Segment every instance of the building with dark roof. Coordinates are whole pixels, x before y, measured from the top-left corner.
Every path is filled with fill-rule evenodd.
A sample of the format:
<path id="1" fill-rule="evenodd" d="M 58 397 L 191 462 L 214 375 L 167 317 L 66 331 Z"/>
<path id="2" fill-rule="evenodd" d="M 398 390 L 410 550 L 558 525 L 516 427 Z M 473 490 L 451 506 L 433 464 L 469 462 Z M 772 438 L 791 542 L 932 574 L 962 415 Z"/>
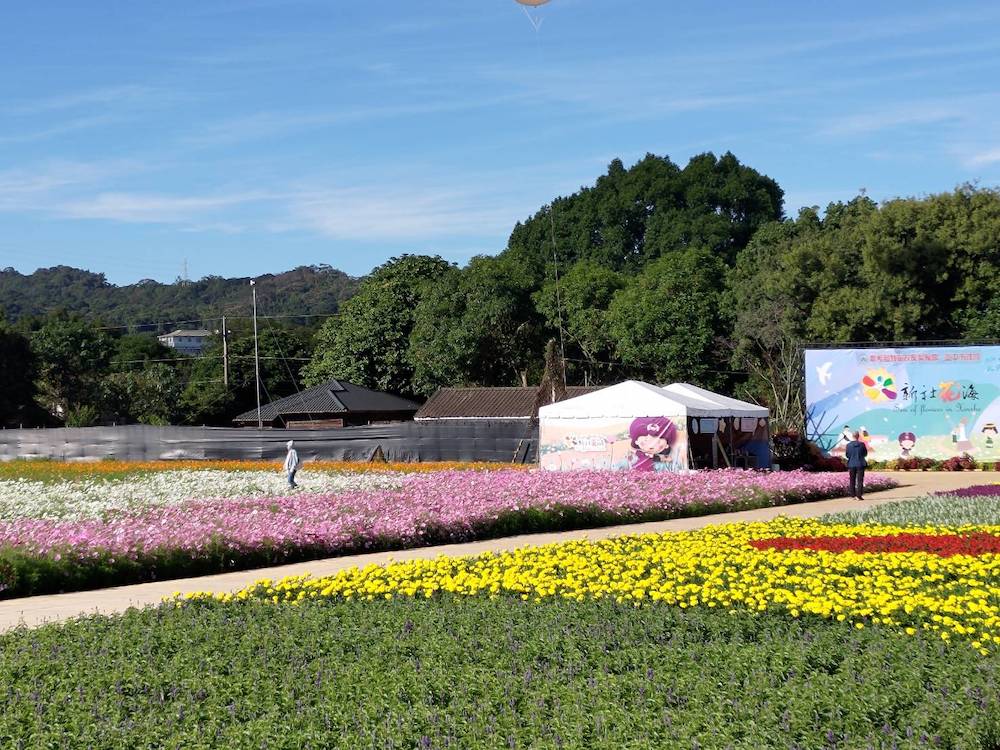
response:
<path id="1" fill-rule="evenodd" d="M 416 412 L 415 419 L 419 421 L 440 420 L 529 420 L 537 418 L 539 406 L 599 390 L 604 386 L 567 386 L 564 393 L 553 399 L 551 395 L 543 393 L 540 386 L 525 387 L 442 387 Z"/>
<path id="2" fill-rule="evenodd" d="M 260 420 L 266 427 L 313 428 L 328 428 L 405 421 L 412 420 L 419 407 L 417 403 L 395 395 L 371 390 L 344 381 L 332 380 L 262 406 L 260 410 Z M 233 419 L 235 426 L 256 427 L 258 423 L 258 413 L 256 407 Z"/>

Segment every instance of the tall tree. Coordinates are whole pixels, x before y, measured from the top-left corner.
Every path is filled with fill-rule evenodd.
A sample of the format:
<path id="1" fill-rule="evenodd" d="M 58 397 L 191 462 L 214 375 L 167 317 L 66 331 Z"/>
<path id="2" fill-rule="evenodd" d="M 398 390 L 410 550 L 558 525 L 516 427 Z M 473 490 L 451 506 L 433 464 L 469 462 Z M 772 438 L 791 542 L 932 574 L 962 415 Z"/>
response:
<path id="1" fill-rule="evenodd" d="M 709 250 L 689 249 L 665 256 L 649 265 L 623 289 L 616 294 L 607 314 L 618 357 L 625 366 L 638 375 L 658 382 L 687 381 L 709 387 L 720 384 L 720 319 L 719 302 L 724 274 L 723 264 Z"/>
<path id="2" fill-rule="evenodd" d="M 414 368 L 414 384 L 417 393 L 429 395 L 442 385 L 525 385 L 541 369 L 542 326 L 531 300 L 532 280 L 522 263 L 514 258 L 502 256 L 494 258 L 481 256 L 473 259 L 463 270 L 452 269 L 428 288 L 416 310 L 410 345 L 411 362 Z"/>
<path id="3" fill-rule="evenodd" d="M 551 279 L 533 296 L 538 310 L 549 329 L 558 332 L 561 326 L 567 357 L 570 361 L 567 371 L 575 380 L 580 376 L 589 383 L 605 382 L 613 373 L 614 343 L 608 324 L 608 309 L 615 294 L 626 285 L 626 276 L 592 261 L 581 261 L 570 267 L 558 281 Z"/>
<path id="4" fill-rule="evenodd" d="M 173 423 L 181 417 L 180 399 L 185 385 L 178 368 L 155 362 L 144 369 L 132 369 L 109 373 L 101 382 L 101 405 L 105 419 L 120 424 L 137 423 L 155 425 L 165 425 Z"/>
<path id="5" fill-rule="evenodd" d="M 33 405 L 35 393 L 36 360 L 26 336 L 10 327 L 0 314 L 0 426 L 18 426 L 33 421 Z"/>
<path id="6" fill-rule="evenodd" d="M 72 409 L 87 405 L 92 406 L 99 402 L 99 382 L 113 352 L 113 343 L 110 337 L 93 323 L 77 316 L 56 314 L 46 318 L 40 327 L 31 334 L 31 347 L 39 362 L 39 397 L 46 408 L 55 415 L 65 415 Z"/>
<path id="7" fill-rule="evenodd" d="M 409 354 L 409 339 L 413 328 L 415 311 L 429 286 L 455 267 L 438 256 L 401 255 L 378 267 L 362 282 L 356 295 L 344 303 L 338 316 L 327 321 L 317 333 L 314 359 L 303 371 L 307 384 L 316 384 L 332 378 L 338 378 L 374 389 L 409 395 L 417 393 L 413 382 L 414 370 Z"/>
<path id="8" fill-rule="evenodd" d="M 554 200 L 512 231 L 506 252 L 522 261 L 536 284 L 549 275 L 554 252 L 566 267 L 584 259 L 614 270 L 635 273 L 664 254 L 689 248 L 707 249 L 730 265 L 758 227 L 782 217 L 783 193 L 775 181 L 742 164 L 729 152 L 718 158 L 710 153 L 694 157 L 683 170 L 666 157 L 648 155 L 628 169 L 616 158 L 593 187 L 587 187 L 570 196 Z"/>

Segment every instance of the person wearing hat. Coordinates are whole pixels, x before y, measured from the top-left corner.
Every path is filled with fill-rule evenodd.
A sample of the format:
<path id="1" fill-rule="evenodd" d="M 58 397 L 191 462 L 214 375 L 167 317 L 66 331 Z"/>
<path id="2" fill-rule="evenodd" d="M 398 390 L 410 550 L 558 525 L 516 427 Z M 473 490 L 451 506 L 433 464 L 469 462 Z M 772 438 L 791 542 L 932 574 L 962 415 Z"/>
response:
<path id="1" fill-rule="evenodd" d="M 284 465 L 284 470 L 287 474 L 289 487 L 294 489 L 298 486 L 295 482 L 295 475 L 300 465 L 299 458 L 297 452 L 294 448 L 294 441 L 290 440 L 286 443 L 287 453 Z"/>

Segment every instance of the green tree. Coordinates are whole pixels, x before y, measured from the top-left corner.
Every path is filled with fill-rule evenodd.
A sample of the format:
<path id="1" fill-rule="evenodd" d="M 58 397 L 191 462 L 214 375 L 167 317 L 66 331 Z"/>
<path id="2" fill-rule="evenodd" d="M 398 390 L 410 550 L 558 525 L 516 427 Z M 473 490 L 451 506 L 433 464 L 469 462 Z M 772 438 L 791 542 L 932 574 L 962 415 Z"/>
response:
<path id="1" fill-rule="evenodd" d="M 708 250 L 690 249 L 667 255 L 649 265 L 623 289 L 615 295 L 608 312 L 610 330 L 615 342 L 618 359 L 636 375 L 659 382 L 687 381 L 709 387 L 719 384 L 719 300 L 724 272 L 723 264 Z"/>
<path id="2" fill-rule="evenodd" d="M 213 340 L 202 356 L 192 360 L 188 377 L 181 398 L 181 420 L 191 424 L 229 425 L 233 417 L 256 406 L 256 383 L 253 333 L 250 327 L 244 324 L 234 327 L 228 344 L 229 364 L 229 386 L 225 386 L 221 341 L 218 337 Z M 313 347 L 312 333 L 308 329 L 264 320 L 259 329 L 258 337 L 262 404 L 297 393 L 303 386 L 300 369 L 310 358 Z"/>
<path id="3" fill-rule="evenodd" d="M 31 333 L 31 347 L 39 363 L 39 397 L 46 408 L 54 414 L 66 414 L 70 410 L 86 405 L 96 407 L 99 401 L 99 382 L 113 352 L 113 343 L 110 337 L 91 322 L 77 316 L 57 314 L 47 317 L 39 328 Z"/>
<path id="4" fill-rule="evenodd" d="M 305 381 L 311 385 L 337 378 L 378 390 L 409 395 L 415 394 L 413 365 L 409 356 L 409 339 L 413 328 L 415 311 L 429 286 L 455 267 L 438 256 L 404 255 L 392 259 L 374 270 L 361 284 L 356 295 L 343 304 L 339 315 L 328 320 L 317 333 L 313 360 L 303 371 Z"/>
<path id="5" fill-rule="evenodd" d="M 152 363 L 162 360 L 177 358 L 178 354 L 174 349 L 167 347 L 160 343 L 153 334 L 123 334 L 115 340 L 115 349 L 110 361 L 111 369 L 116 372 L 141 371 L 145 369 Z"/>
<path id="6" fill-rule="evenodd" d="M 780 429 L 800 429 L 804 421 L 800 343 L 806 335 L 808 314 L 815 297 L 815 276 L 822 260 L 816 255 L 805 256 L 792 251 L 801 235 L 814 235 L 822 230 L 817 211 L 809 209 L 802 212 L 797 222 L 774 223 L 759 230 L 746 248 L 739 254 L 735 267 L 729 272 L 722 305 L 729 331 L 730 362 L 737 370 L 747 373 L 746 381 L 739 386 L 745 397 L 769 405 L 773 427 Z"/>
<path id="7" fill-rule="evenodd" d="M 534 371 L 541 371 L 542 323 L 533 306 L 531 296 L 533 289 L 531 277 L 521 262 L 514 258 L 502 256 L 496 258 L 481 256 L 472 259 L 465 269 L 452 269 L 426 290 L 417 308 L 410 343 L 411 363 L 414 369 L 414 386 L 417 393 L 427 395 L 444 385 L 527 385 Z"/>
<path id="8" fill-rule="evenodd" d="M 668 158 L 648 154 L 629 169 L 617 158 L 595 184 L 567 197 L 557 198 L 526 221 L 515 226 L 510 237 L 506 253 L 520 260 L 536 285 L 550 275 L 554 252 L 566 267 L 584 259 L 613 270 L 635 273 L 662 255 L 689 248 L 707 249 L 730 265 L 758 227 L 782 217 L 783 193 L 775 181 L 740 163 L 730 152 L 718 158 L 710 153 L 694 157 L 682 170 Z"/>
<path id="9" fill-rule="evenodd" d="M 567 368 L 571 377 L 579 372 L 587 382 L 605 382 L 614 372 L 609 362 L 614 358 L 614 341 L 608 324 L 608 309 L 616 293 L 626 285 L 626 276 L 591 261 L 581 261 L 570 267 L 557 283 L 551 278 L 540 291 L 533 295 L 538 311 L 543 317 L 548 328 L 557 332 L 561 324 L 567 357 L 571 362 Z"/>
<path id="10" fill-rule="evenodd" d="M 27 337 L 10 327 L 0 314 L 0 425 L 13 426 L 33 423 L 33 408 L 35 394 L 36 360 Z"/>
<path id="11" fill-rule="evenodd" d="M 155 425 L 173 424 L 180 416 L 180 399 L 185 386 L 178 368 L 158 363 L 141 370 L 132 369 L 108 374 L 101 382 L 101 401 L 106 419 L 120 424 L 137 423 Z"/>

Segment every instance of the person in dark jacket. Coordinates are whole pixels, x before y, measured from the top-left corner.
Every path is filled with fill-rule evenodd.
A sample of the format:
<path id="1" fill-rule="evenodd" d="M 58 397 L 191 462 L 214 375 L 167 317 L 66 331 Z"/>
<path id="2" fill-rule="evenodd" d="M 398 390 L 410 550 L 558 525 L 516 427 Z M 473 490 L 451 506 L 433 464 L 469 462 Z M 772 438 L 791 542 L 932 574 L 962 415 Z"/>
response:
<path id="1" fill-rule="evenodd" d="M 854 432 L 852 441 L 846 445 L 845 452 L 849 474 L 851 495 L 860 501 L 863 497 L 864 472 L 867 466 L 866 456 L 868 451 L 866 445 L 860 439 L 860 432 Z"/>

